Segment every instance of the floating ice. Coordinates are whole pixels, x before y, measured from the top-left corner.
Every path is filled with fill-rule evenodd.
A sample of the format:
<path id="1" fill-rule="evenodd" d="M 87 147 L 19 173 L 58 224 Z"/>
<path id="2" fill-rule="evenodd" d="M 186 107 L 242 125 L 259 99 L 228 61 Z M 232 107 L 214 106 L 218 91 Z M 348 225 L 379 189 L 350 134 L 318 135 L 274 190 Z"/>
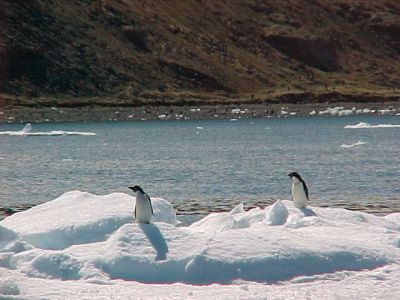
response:
<path id="1" fill-rule="evenodd" d="M 8 281 L 0 289 L 0 295 L 14 293 L 23 298 L 77 299 L 82 298 L 109 298 L 112 294 L 119 298 L 150 298 L 154 297 L 203 299 L 207 298 L 254 298 L 267 294 L 271 297 L 297 298 L 346 297 L 351 290 L 357 297 L 370 298 L 371 294 L 365 291 L 365 286 L 377 287 L 372 292 L 382 299 L 393 297 L 400 291 L 396 284 L 400 278 L 400 213 L 384 217 L 340 209 L 311 207 L 307 210 L 296 209 L 291 201 L 279 201 L 265 209 L 255 208 L 245 212 L 241 203 L 230 212 L 213 213 L 187 227 L 175 227 L 176 216 L 171 204 L 160 198 L 153 198 L 154 217 L 152 224 L 133 223 L 134 197 L 121 193 L 100 196 L 75 191 L 69 192 L 54 200 L 8 217 L 0 222 L 0 282 Z M 6 246 L 20 243 L 20 247 Z"/>
<path id="2" fill-rule="evenodd" d="M 21 136 L 68 136 L 72 135 L 85 136 L 95 136 L 96 134 L 92 132 L 84 132 L 66 131 L 60 130 L 45 132 L 32 132 L 32 127 L 30 123 L 27 123 L 21 131 L 0 131 L 0 135 Z"/>
<path id="3" fill-rule="evenodd" d="M 347 125 L 343 127 L 346 129 L 367 129 L 384 128 L 400 128 L 400 124 L 381 124 L 373 125 L 363 122 L 361 122 L 355 125 Z"/>
<path id="4" fill-rule="evenodd" d="M 27 123 L 24 127 L 21 132 L 27 134 L 25 133 L 29 133 L 31 131 L 31 127 L 32 128 L 30 123 Z"/>
<path id="5" fill-rule="evenodd" d="M 339 147 L 344 148 L 351 148 L 362 145 L 366 144 L 367 143 L 360 140 L 358 142 L 351 144 L 346 144 L 344 143 Z"/>

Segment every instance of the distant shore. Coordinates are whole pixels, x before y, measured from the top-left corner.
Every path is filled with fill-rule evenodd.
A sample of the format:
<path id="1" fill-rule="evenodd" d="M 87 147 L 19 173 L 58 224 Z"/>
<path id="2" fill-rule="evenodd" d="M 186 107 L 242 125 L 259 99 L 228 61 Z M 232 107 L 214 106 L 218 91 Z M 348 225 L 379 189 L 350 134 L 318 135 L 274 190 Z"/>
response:
<path id="1" fill-rule="evenodd" d="M 390 114 L 394 115 L 400 113 L 400 101 L 384 101 L 382 102 L 340 102 L 297 104 L 282 103 L 274 104 L 233 104 L 225 105 L 221 104 L 215 105 L 163 106 L 154 106 L 122 107 L 118 106 L 112 107 L 95 106 L 89 107 L 88 106 L 71 108 L 67 107 L 13 107 L 6 109 L 0 109 L 0 123 L 52 122 L 88 122 L 111 121 L 158 120 L 185 120 L 230 119 L 263 118 L 280 117 L 315 116 L 335 115 L 325 111 L 329 108 L 341 107 L 345 110 L 352 111 L 351 115 L 360 113 L 380 115 L 385 114 Z M 360 110 L 366 110 L 362 113 Z"/>

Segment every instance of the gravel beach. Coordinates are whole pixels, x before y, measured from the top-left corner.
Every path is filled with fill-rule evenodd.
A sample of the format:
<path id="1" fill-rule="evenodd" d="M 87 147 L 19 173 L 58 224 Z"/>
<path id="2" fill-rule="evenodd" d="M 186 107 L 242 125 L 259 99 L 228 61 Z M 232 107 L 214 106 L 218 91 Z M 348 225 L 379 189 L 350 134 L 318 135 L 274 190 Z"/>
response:
<path id="1" fill-rule="evenodd" d="M 13 107 L 9 109 L 0 109 L 0 123 L 50 122 L 87 122 L 110 121 L 151 120 L 163 120 L 186 119 L 200 120 L 201 119 L 231 119 L 254 118 L 285 117 L 333 115 L 325 111 L 330 108 L 340 107 L 344 110 L 352 110 L 354 114 L 361 113 L 360 110 L 369 110 L 367 114 L 396 114 L 400 113 L 400 101 L 383 102 L 365 102 L 361 103 L 349 102 L 298 104 L 248 104 L 185 106 L 154 106 L 132 107 L 103 107 L 99 106 L 74 108 L 62 107 L 45 107 L 41 108 L 23 107 Z"/>

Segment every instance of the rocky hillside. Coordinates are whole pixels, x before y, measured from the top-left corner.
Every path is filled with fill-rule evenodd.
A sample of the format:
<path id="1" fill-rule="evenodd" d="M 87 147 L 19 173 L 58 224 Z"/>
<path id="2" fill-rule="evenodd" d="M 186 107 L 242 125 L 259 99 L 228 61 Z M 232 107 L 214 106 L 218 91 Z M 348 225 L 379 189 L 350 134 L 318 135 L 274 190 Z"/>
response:
<path id="1" fill-rule="evenodd" d="M 400 2 L 396 0 L 289 0 L 285 1 L 265 0 L 169 0 L 165 1 L 155 0 L 0 0 L 0 93 L 3 104 L 54 105 L 76 106 L 89 104 L 112 105 L 116 103 L 123 105 L 184 103 L 190 99 L 211 103 L 237 98 L 257 102 L 281 97 L 299 100 L 295 95 L 304 94 L 309 95 L 308 100 L 320 99 L 319 95 L 336 95 L 341 94 L 381 96 L 398 96 L 400 79 Z"/>

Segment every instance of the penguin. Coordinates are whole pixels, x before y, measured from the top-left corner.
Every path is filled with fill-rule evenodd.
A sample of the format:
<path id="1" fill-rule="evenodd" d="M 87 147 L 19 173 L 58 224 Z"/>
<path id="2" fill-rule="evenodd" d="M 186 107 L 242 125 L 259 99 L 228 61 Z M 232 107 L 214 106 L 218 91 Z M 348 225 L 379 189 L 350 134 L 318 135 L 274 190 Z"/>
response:
<path id="1" fill-rule="evenodd" d="M 292 200 L 294 204 L 295 207 L 300 209 L 305 208 L 307 207 L 307 203 L 309 199 L 309 195 L 307 186 L 305 182 L 297 172 L 293 172 L 287 175 L 292 179 L 293 184 L 291 189 L 292 195 Z"/>
<path id="2" fill-rule="evenodd" d="M 135 215 L 135 218 L 136 222 L 141 223 L 146 223 L 150 224 L 150 221 L 153 214 L 153 210 L 150 197 L 146 194 L 140 186 L 129 187 L 132 191 L 136 193 Z"/>

